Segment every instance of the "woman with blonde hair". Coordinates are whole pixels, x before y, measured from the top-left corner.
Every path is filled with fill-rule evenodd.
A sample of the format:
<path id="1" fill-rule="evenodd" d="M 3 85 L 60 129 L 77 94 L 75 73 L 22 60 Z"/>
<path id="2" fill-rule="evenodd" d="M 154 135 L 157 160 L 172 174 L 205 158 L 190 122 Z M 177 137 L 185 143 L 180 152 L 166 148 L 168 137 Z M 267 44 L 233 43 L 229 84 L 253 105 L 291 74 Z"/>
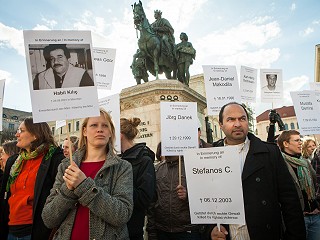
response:
<path id="1" fill-rule="evenodd" d="M 314 150 L 317 148 L 315 140 L 311 139 L 307 139 L 303 141 L 302 148 L 302 155 L 304 158 L 309 160 L 310 163 L 313 158 L 314 152 Z"/>
<path id="2" fill-rule="evenodd" d="M 96 117 L 89 117 L 84 120 L 82 124 L 79 148 L 73 156 L 73 163 L 67 158 L 63 160 L 59 167 L 56 180 L 44 207 L 42 214 L 43 220 L 46 226 L 50 228 L 58 228 L 52 239 L 59 239 L 63 240 L 68 239 L 74 240 L 103 239 L 116 239 L 121 240 L 128 239 L 128 233 L 126 224 L 131 216 L 133 207 L 132 170 L 131 166 L 128 162 L 121 159 L 115 154 L 114 146 L 115 140 L 115 131 L 114 126 L 108 113 L 104 110 L 100 109 L 100 116 Z"/>

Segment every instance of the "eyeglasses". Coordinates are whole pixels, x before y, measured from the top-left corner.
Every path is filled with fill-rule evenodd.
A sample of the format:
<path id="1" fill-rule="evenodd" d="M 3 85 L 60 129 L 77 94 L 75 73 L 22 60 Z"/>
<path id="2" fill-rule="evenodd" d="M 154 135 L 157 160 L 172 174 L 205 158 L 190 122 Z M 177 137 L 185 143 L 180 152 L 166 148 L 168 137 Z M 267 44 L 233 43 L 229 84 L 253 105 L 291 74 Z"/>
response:
<path id="1" fill-rule="evenodd" d="M 295 140 L 291 140 L 297 142 L 302 142 L 302 139 L 293 139 Z"/>

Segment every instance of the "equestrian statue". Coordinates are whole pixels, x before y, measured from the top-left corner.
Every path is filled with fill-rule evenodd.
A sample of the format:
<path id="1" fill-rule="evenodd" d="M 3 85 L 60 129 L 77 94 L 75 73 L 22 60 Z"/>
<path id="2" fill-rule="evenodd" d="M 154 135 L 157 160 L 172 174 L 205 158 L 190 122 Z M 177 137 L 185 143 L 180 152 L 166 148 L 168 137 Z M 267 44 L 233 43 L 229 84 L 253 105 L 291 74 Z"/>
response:
<path id="1" fill-rule="evenodd" d="M 162 12 L 158 10 L 154 11 L 155 21 L 154 23 L 150 24 L 145 14 L 141 1 L 139 0 L 139 3 L 134 3 L 133 8 L 134 22 L 136 30 L 141 34 L 138 40 L 138 46 L 139 48 L 133 57 L 133 61 L 131 66 L 133 74 L 138 84 L 140 84 L 142 78 L 146 83 L 148 80 L 148 71 L 158 79 L 159 79 L 158 75 L 164 73 L 167 79 L 176 79 L 177 71 L 177 61 L 175 57 L 175 47 L 174 30 L 168 20 L 161 17 Z"/>

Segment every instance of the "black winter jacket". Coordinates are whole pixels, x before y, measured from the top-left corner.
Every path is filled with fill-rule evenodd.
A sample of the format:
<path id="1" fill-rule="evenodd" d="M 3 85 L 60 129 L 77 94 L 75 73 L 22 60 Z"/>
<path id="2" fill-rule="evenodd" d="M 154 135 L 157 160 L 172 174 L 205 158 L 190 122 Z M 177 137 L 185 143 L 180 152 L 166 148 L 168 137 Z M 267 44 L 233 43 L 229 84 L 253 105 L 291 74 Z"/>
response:
<path id="1" fill-rule="evenodd" d="M 172 161 L 165 160 L 156 166 L 157 192 L 157 201 L 153 203 L 148 212 L 148 221 L 147 228 L 149 240 L 154 240 L 158 239 L 157 234 L 157 230 L 174 233 L 175 232 L 184 232 L 194 230 L 199 230 L 200 226 L 191 224 L 188 199 L 183 200 L 178 198 L 176 187 L 179 185 L 179 164 L 178 160 Z M 183 158 L 181 161 L 181 185 L 187 188 L 184 164 Z"/>
<path id="2" fill-rule="evenodd" d="M 250 147 L 245 162 L 242 174 L 242 184 L 246 222 L 251 240 L 276 240 L 280 239 L 289 240 L 301 240 L 306 239 L 306 234 L 303 215 L 302 213 L 299 198 L 294 183 L 279 149 L 276 144 L 263 142 L 252 134 L 248 132 L 248 137 L 250 141 Z M 213 143 L 214 147 L 223 146 L 224 144 L 223 139 Z M 207 239 L 211 239 L 210 234 L 211 229 L 207 233 Z M 284 224 L 286 229 L 283 234 L 282 224 Z M 230 239 L 230 235 L 227 235 L 227 239 Z"/>
<path id="3" fill-rule="evenodd" d="M 144 220 L 146 213 L 146 211 L 150 204 L 154 199 L 156 195 L 155 189 L 156 185 L 155 171 L 153 163 L 155 158 L 155 155 L 153 151 L 147 147 L 145 143 L 138 143 L 131 148 L 126 150 L 125 152 L 121 154 L 121 158 L 131 163 L 133 171 L 133 193 L 134 207 L 132 215 L 127 225 L 129 233 L 130 239 L 139 239 L 143 238 L 143 232 Z"/>

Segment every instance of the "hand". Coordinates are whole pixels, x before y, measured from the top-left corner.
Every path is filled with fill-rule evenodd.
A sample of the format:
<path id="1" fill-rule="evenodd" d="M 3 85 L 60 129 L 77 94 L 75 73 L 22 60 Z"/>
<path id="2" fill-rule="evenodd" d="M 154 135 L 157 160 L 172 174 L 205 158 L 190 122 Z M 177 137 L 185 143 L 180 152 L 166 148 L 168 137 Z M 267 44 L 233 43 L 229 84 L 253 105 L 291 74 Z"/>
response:
<path id="1" fill-rule="evenodd" d="M 226 235 L 228 235 L 228 233 L 225 228 L 221 225 L 220 226 L 220 231 L 219 231 L 217 226 L 215 226 L 211 232 L 211 240 L 219 240 L 223 239 L 224 240 L 226 239 Z"/>
<path id="2" fill-rule="evenodd" d="M 184 200 L 187 198 L 187 193 L 186 188 L 181 185 L 178 185 L 176 188 L 178 196 L 179 199 Z"/>
<path id="3" fill-rule="evenodd" d="M 274 124 L 277 122 L 278 117 L 278 113 L 274 110 L 272 109 L 269 113 L 269 121 Z"/>
<path id="4" fill-rule="evenodd" d="M 84 180 L 86 179 L 86 176 L 74 162 L 72 161 L 70 166 L 66 169 L 63 178 L 66 184 L 68 189 L 73 190 Z"/>

